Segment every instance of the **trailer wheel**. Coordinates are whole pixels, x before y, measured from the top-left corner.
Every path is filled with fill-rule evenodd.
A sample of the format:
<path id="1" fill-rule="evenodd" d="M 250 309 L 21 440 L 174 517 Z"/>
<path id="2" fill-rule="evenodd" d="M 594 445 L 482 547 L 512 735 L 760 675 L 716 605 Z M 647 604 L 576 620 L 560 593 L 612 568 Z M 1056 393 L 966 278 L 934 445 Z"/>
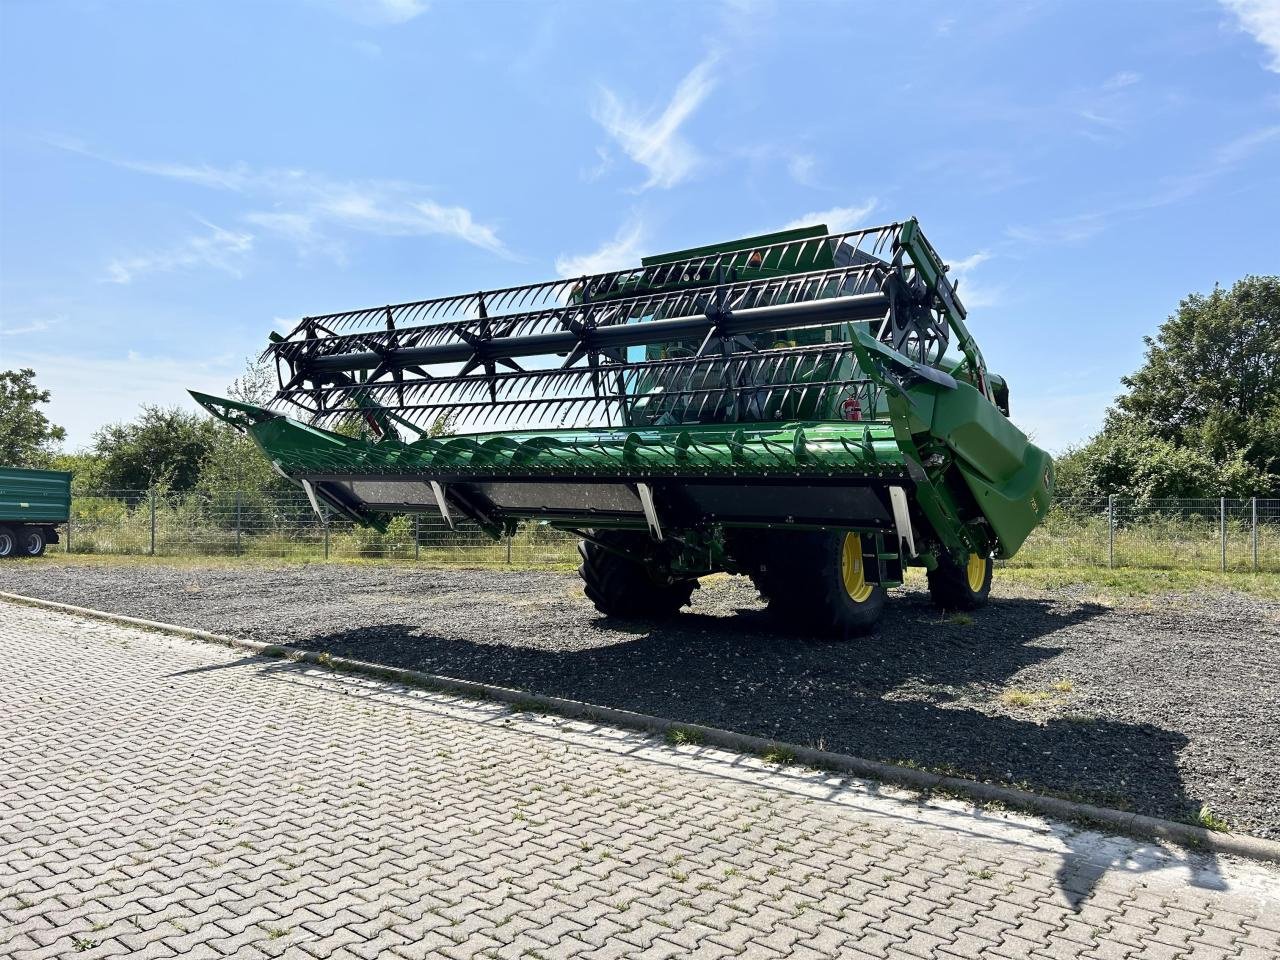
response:
<path id="1" fill-rule="evenodd" d="M 984 606 L 988 600 L 993 576 L 993 562 L 990 557 L 971 553 L 964 567 L 945 557 L 941 558 L 937 569 L 928 572 L 927 578 L 932 603 L 944 609 L 962 611 L 971 611 Z"/>
<path id="2" fill-rule="evenodd" d="M 606 616 L 641 619 L 653 619 L 673 616 L 690 603 L 692 592 L 698 585 L 696 579 L 680 579 L 669 583 L 656 580 L 646 566 L 588 540 L 580 540 L 578 548 L 582 562 L 577 572 L 584 582 L 584 591 L 598 611 Z M 649 541 L 646 534 L 630 531 L 592 530 L 593 537 L 614 549 L 641 554 Z"/>
<path id="3" fill-rule="evenodd" d="M 23 555 L 29 557 L 38 557 L 44 554 L 48 540 L 47 534 L 43 528 L 30 526 L 20 530 L 19 552 Z"/>
<path id="4" fill-rule="evenodd" d="M 874 628 L 883 612 L 886 601 L 885 588 L 868 580 L 863 563 L 863 546 L 860 534 L 833 531 L 817 533 L 790 533 L 773 538 L 764 568 L 751 576 L 767 603 L 769 612 L 786 625 L 796 624 L 822 634 L 843 638 L 868 632 Z"/>
<path id="5" fill-rule="evenodd" d="M 17 555 L 18 551 L 18 542 L 16 534 L 13 529 L 7 526 L 0 525 L 0 559 L 13 557 Z"/>

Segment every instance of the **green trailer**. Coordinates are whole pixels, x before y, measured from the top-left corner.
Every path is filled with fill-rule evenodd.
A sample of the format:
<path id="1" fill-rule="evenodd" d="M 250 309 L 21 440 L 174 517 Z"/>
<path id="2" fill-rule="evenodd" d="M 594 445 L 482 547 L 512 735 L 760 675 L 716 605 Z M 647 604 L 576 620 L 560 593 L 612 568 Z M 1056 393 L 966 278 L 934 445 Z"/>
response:
<path id="1" fill-rule="evenodd" d="M 71 472 L 0 467 L 0 558 L 23 557 L 37 557 L 43 554 L 48 544 L 59 542 L 57 526 L 69 521 L 71 500 Z"/>
<path id="2" fill-rule="evenodd" d="M 1010 422 L 1006 380 L 988 371 L 946 267 L 913 220 L 836 234 L 821 225 L 649 257 L 625 270 L 305 318 L 285 337 L 274 333 L 266 354 L 277 366 L 280 390 L 268 408 L 193 393 L 210 412 L 252 436 L 277 471 L 303 487 L 316 510 L 380 528 L 397 512 L 438 511 L 451 526 L 466 519 L 498 538 L 533 520 L 579 535 L 585 593 L 605 615 L 649 617 L 673 614 L 688 603 L 700 577 L 720 571 L 751 576 L 770 608 L 792 625 L 839 636 L 868 630 L 882 613 L 886 589 L 902 583 L 907 566 L 924 567 L 934 601 L 946 608 L 971 609 L 987 601 L 994 559 L 1011 557 L 1047 511 L 1053 486 L 1053 461 Z"/>

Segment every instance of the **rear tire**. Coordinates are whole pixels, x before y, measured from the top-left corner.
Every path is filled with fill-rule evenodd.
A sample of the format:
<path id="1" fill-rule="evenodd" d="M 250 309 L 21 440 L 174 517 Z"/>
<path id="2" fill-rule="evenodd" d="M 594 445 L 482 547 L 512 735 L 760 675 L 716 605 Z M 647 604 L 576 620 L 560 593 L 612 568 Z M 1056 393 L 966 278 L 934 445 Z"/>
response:
<path id="1" fill-rule="evenodd" d="M 973 611 L 988 603 L 993 573 L 993 559 L 976 554 L 970 554 L 967 564 L 961 567 L 948 557 L 940 558 L 939 566 L 927 574 L 928 584 L 932 602 L 940 608 L 958 611 Z"/>
<path id="2" fill-rule="evenodd" d="M 690 603 L 692 592 L 697 586 L 697 579 L 680 579 L 669 583 L 656 580 L 646 565 L 613 552 L 592 541 L 581 540 L 578 547 L 582 562 L 577 572 L 584 582 L 584 591 L 598 611 L 606 616 L 635 619 L 653 619 L 673 616 Z M 647 534 L 630 531 L 606 530 L 592 530 L 593 537 L 615 548 L 636 554 L 644 554 L 649 541 Z"/>
<path id="3" fill-rule="evenodd" d="M 28 557 L 38 557 L 43 555 L 47 547 L 48 539 L 45 529 L 38 527 L 26 527 L 19 531 L 19 554 Z"/>
<path id="4" fill-rule="evenodd" d="M 15 557 L 18 553 L 18 541 L 17 536 L 14 530 L 7 526 L 0 525 L 0 559 Z"/>
<path id="5" fill-rule="evenodd" d="M 768 605 L 768 612 L 782 623 L 836 638 L 846 638 L 873 630 L 884 610 L 886 595 L 884 587 L 866 580 L 863 564 L 861 537 L 855 533 L 825 531 L 816 533 L 787 533 L 769 539 L 763 568 L 752 573 L 752 579 Z"/>

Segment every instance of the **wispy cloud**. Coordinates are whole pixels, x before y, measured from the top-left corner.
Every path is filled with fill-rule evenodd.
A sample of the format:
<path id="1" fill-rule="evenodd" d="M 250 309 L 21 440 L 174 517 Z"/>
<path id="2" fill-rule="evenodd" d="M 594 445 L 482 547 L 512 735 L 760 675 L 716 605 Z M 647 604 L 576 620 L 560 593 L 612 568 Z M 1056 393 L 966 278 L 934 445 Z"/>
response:
<path id="1" fill-rule="evenodd" d="M 1239 28 L 1248 33 L 1267 50 L 1270 57 L 1266 69 L 1280 74 L 1280 4 L 1273 0 L 1220 0 L 1223 6 L 1235 16 Z"/>
<path id="2" fill-rule="evenodd" d="M 573 255 L 562 255 L 556 258 L 555 266 L 557 273 L 564 277 L 574 277 L 623 269 L 639 265 L 647 234 L 643 222 L 637 218 L 633 218 L 622 226 L 614 237 L 589 253 Z"/>
<path id="3" fill-rule="evenodd" d="M 48 331 L 65 320 L 65 315 L 56 317 L 27 319 L 16 323 L 10 323 L 0 320 L 0 336 L 20 336 Z"/>
<path id="4" fill-rule="evenodd" d="M 1102 85 L 1104 90 L 1119 90 L 1136 84 L 1141 81 L 1141 74 L 1131 70 L 1124 70 L 1115 74 L 1106 80 Z"/>
<path id="5" fill-rule="evenodd" d="M 373 24 L 400 24 L 408 22 L 426 12 L 430 5 L 426 0 L 321 0 L 325 5 L 348 17 L 362 23 Z"/>
<path id="6" fill-rule="evenodd" d="M 376 179 L 338 180 L 303 169 L 255 169 L 243 164 L 220 167 L 210 165 L 143 161 L 117 158 L 93 152 L 75 141 L 49 139 L 50 144 L 139 173 L 243 195 L 252 203 L 262 203 L 267 209 L 250 209 L 241 215 L 244 221 L 293 241 L 303 253 L 323 252 L 341 261 L 343 249 L 328 231 L 345 230 L 388 236 L 448 236 L 504 257 L 515 258 L 502 242 L 495 227 L 477 221 L 471 211 L 463 206 L 442 204 L 428 195 L 427 187 L 414 183 Z"/>
<path id="7" fill-rule="evenodd" d="M 1004 286 L 992 286 L 975 282 L 972 275 L 975 270 L 983 264 L 992 259 L 993 255 L 987 250 L 981 250 L 965 258 L 949 262 L 949 277 L 956 285 L 962 301 L 969 308 L 981 308 L 995 306 L 1004 299 Z"/>
<path id="8" fill-rule="evenodd" d="M 712 54 L 695 66 L 680 82 L 672 98 L 660 111 L 638 109 L 624 102 L 609 88 L 602 86 L 591 114 L 628 157 L 648 170 L 648 178 L 639 189 L 669 188 L 689 178 L 702 161 L 701 154 L 682 137 L 681 128 L 707 97 L 715 85 L 714 73 L 717 57 Z"/>
<path id="9" fill-rule="evenodd" d="M 865 219 L 878 207 L 878 200 L 874 197 L 859 205 L 835 207 L 826 210 L 807 213 L 785 224 L 781 229 L 791 229 L 819 224 L 825 224 L 830 231 L 839 233 L 855 229 L 865 225 Z"/>
<path id="10" fill-rule="evenodd" d="M 1233 172 L 1267 145 L 1280 140 L 1280 123 L 1249 131 L 1221 145 L 1211 152 L 1206 162 L 1187 172 L 1161 178 L 1156 181 L 1156 188 L 1146 193 L 1118 201 L 1096 210 L 1054 220 L 1035 226 L 1018 225 L 1007 228 L 1006 233 L 1011 239 L 1031 243 L 1079 243 L 1104 231 L 1112 220 L 1176 204 L 1199 194 L 1223 177 Z"/>
<path id="11" fill-rule="evenodd" d="M 209 232 L 188 237 L 183 242 L 167 250 L 115 259 L 108 264 L 105 281 L 118 284 L 129 284 L 138 276 L 149 273 L 164 272 L 200 266 L 217 268 L 237 277 L 242 276 L 243 260 L 253 247 L 254 238 L 252 234 L 228 230 L 211 223 L 202 221 Z"/>

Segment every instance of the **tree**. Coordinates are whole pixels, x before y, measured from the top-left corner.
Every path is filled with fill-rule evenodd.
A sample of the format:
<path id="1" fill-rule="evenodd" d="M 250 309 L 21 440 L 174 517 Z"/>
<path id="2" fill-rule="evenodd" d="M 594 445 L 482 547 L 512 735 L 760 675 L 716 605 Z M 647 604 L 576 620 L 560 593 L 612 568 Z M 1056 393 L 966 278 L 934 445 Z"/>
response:
<path id="1" fill-rule="evenodd" d="M 1235 283 L 1228 292 L 1217 286 L 1208 297 L 1196 293 L 1184 299 L 1154 337 L 1144 338 L 1148 348 L 1142 368 L 1122 380 L 1128 391 L 1118 397 L 1107 426 L 1135 426 L 1179 446 L 1197 449 L 1219 462 L 1232 460 L 1238 452 L 1244 461 L 1267 473 L 1280 464 L 1280 277 L 1249 276 Z"/>
<path id="2" fill-rule="evenodd" d="M 94 436 L 94 451 L 101 459 L 100 481 L 109 489 L 142 489 L 153 486 L 179 491 L 190 490 L 199 481 L 201 467 L 217 439 L 217 427 L 214 421 L 175 407 L 144 405 L 141 414 L 134 421 L 103 426 Z"/>
<path id="3" fill-rule="evenodd" d="M 1248 276 L 1226 290 L 1216 286 L 1211 295 L 1191 294 L 1153 336 L 1145 338 L 1147 350 L 1142 367 L 1121 381 L 1126 388 L 1109 411 L 1103 430 L 1082 446 L 1068 451 L 1058 460 L 1058 489 L 1060 497 L 1117 495 L 1145 500 L 1173 497 L 1245 497 L 1280 490 L 1280 277 Z"/>
<path id="4" fill-rule="evenodd" d="M 22 467 L 46 467 L 52 459 L 56 446 L 65 439 L 65 430 L 60 426 L 52 425 L 38 406 L 50 402 L 50 391 L 38 389 L 35 384 L 35 371 L 29 368 L 0 372 L 0 464 Z"/>

